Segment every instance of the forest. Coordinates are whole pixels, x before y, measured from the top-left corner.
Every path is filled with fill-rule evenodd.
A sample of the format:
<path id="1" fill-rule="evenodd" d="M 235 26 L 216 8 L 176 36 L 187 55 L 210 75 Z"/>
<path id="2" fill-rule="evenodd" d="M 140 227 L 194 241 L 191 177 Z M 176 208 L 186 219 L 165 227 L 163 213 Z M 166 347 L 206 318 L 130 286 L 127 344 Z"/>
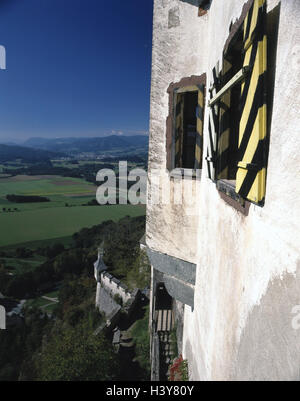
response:
<path id="1" fill-rule="evenodd" d="M 124 367 L 118 355 L 113 350 L 111 344 L 104 335 L 93 335 L 94 331 L 101 323 L 103 318 L 94 306 L 96 285 L 93 275 L 93 264 L 97 256 L 97 247 L 102 243 L 104 247 L 105 261 L 110 271 L 132 288 L 138 286 L 142 289 L 150 284 L 150 270 L 140 271 L 140 254 L 139 241 L 145 230 L 145 216 L 135 218 L 125 217 L 118 222 L 108 221 L 88 229 L 84 229 L 74 235 L 72 244 L 68 247 L 58 243 L 35 250 L 47 260 L 35 269 L 14 275 L 8 275 L 4 264 L 0 265 L 0 292 L 9 298 L 18 300 L 31 298 L 59 286 L 58 303 L 52 314 L 47 314 L 37 307 L 24 305 L 23 315 L 16 324 L 0 332 L 0 358 L 2 362 L 0 370 L 0 380 L 121 380 L 124 374 Z M 139 372 L 140 380 L 147 379 L 149 374 L 143 362 Z M 21 247 L 17 254 L 30 257 L 32 251 Z M 1 251 L 0 259 L 8 256 L 9 251 Z M 148 327 L 145 319 L 144 327 Z"/>

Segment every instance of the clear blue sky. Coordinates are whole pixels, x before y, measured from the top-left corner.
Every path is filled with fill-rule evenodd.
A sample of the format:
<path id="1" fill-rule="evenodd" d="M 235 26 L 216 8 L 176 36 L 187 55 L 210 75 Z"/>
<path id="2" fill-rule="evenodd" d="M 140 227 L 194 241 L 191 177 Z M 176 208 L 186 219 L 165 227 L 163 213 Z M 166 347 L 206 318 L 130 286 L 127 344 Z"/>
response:
<path id="1" fill-rule="evenodd" d="M 101 136 L 117 132 L 131 135 L 148 131 L 150 86 L 152 21 L 152 0 L 0 0 L 0 44 L 6 47 L 7 70 L 0 70 L 0 140 L 21 140 L 34 136 L 51 137 L 74 136 Z"/>

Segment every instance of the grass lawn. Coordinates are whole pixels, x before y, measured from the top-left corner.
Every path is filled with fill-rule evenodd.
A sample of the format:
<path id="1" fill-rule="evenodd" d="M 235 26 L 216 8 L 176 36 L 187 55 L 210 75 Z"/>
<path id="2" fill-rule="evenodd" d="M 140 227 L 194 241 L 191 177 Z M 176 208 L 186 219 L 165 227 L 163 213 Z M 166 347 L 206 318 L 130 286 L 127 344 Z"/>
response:
<path id="1" fill-rule="evenodd" d="M 54 290 L 56 291 L 53 291 L 43 295 L 44 297 L 53 298 L 58 298 L 59 292 L 59 290 Z"/>
<path id="2" fill-rule="evenodd" d="M 0 213 L 0 247 L 6 247 L 10 245 L 34 241 L 38 241 L 58 238 L 70 236 L 84 227 L 88 228 L 101 223 L 106 220 L 110 220 L 117 221 L 126 215 L 133 216 L 145 215 L 145 206 L 121 205 L 107 205 L 105 206 L 88 206 L 68 207 L 44 208 L 32 210 L 26 210 L 14 213 Z"/>
<path id="3" fill-rule="evenodd" d="M 24 259 L 16 258 L 8 258 L 4 257 L 0 258 L 0 261 L 4 263 L 6 267 L 11 273 L 16 274 L 22 274 L 26 272 L 34 270 L 46 260 L 42 257 L 38 255 L 37 255 L 33 258 Z"/>
<path id="4" fill-rule="evenodd" d="M 57 305 L 57 303 L 49 303 L 48 305 L 43 307 L 42 310 L 45 312 L 52 314 L 55 309 L 56 309 Z"/>
<path id="5" fill-rule="evenodd" d="M 145 207 L 129 205 L 87 206 L 82 205 L 95 198 L 96 186 L 82 179 L 56 176 L 32 176 L 21 175 L 13 177 L 0 179 L 0 248 L 8 248 L 12 249 L 18 246 L 26 246 L 32 248 L 50 245 L 58 241 L 68 246 L 73 234 L 83 228 L 99 224 L 106 220 L 112 220 L 116 221 L 127 215 L 134 217 L 145 214 Z M 47 196 L 51 202 L 39 203 L 16 203 L 8 202 L 5 198 L 7 194 Z"/>
<path id="6" fill-rule="evenodd" d="M 57 306 L 58 304 L 58 299 L 59 291 L 57 288 L 57 290 L 44 294 L 43 295 L 36 298 L 27 300 L 26 302 L 26 306 L 33 307 L 41 308 L 44 312 L 52 313 Z M 53 299 L 52 301 L 46 298 L 50 298 Z"/>
<path id="7" fill-rule="evenodd" d="M 72 236 L 68 236 L 66 237 L 62 237 L 51 239 L 40 240 L 34 241 L 27 241 L 23 243 L 13 244 L 7 246 L 1 247 L 1 251 L 9 252 L 14 254 L 17 248 L 22 247 L 28 248 L 34 250 L 40 247 L 41 248 L 50 247 L 56 244 L 56 243 L 60 243 L 64 245 L 66 249 L 67 248 L 74 243 L 73 242 Z"/>

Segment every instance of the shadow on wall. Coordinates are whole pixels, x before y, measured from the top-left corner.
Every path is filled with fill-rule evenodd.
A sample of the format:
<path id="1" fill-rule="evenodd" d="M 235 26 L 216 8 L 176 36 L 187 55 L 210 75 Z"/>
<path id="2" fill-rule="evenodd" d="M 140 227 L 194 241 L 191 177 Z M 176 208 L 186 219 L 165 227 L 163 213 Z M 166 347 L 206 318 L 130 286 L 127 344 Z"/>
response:
<path id="1" fill-rule="evenodd" d="M 236 372 L 232 380 L 242 380 L 250 381 L 254 380 L 275 381 L 300 381 L 300 329 L 298 312 L 300 305 L 300 260 L 298 260 L 296 274 L 287 273 L 280 278 L 274 279 L 269 285 L 267 291 L 260 301 L 260 303 L 254 307 L 248 319 L 242 334 L 237 357 Z"/>
<path id="2" fill-rule="evenodd" d="M 267 35 L 268 39 L 267 50 L 267 111 L 267 136 L 266 153 L 267 161 L 266 166 L 268 165 L 268 161 L 269 149 L 271 130 L 273 109 L 274 91 L 276 71 L 277 50 L 280 15 L 281 1 L 276 7 L 267 14 Z"/>
<path id="3" fill-rule="evenodd" d="M 189 380 L 196 381 L 200 381 L 201 379 L 200 374 L 198 368 L 198 366 L 204 367 L 205 366 L 204 361 L 202 357 L 202 355 L 196 355 L 191 344 L 189 340 L 185 343 L 185 357 L 188 361 L 189 375 Z"/>

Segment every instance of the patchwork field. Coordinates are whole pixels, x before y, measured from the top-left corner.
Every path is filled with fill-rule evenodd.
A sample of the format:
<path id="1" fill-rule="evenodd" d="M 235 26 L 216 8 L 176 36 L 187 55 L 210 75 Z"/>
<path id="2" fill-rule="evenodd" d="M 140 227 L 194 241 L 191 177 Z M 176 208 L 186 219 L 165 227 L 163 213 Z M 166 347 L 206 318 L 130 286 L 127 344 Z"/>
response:
<path id="1" fill-rule="evenodd" d="M 0 213 L 0 247 L 15 244 L 39 240 L 43 240 L 69 236 L 85 227 L 91 227 L 100 223 L 106 220 L 112 220 L 117 221 L 121 218 L 127 215 L 132 216 L 137 216 L 145 214 L 145 208 L 140 206 L 126 205 L 115 205 L 111 206 L 81 206 L 70 208 L 62 207 L 41 209 L 24 211 L 17 213 Z"/>
<path id="2" fill-rule="evenodd" d="M 48 196 L 48 197 L 60 195 L 66 197 L 80 195 L 94 195 L 96 188 L 93 184 L 88 183 L 83 180 L 76 178 L 68 178 L 57 176 L 31 176 L 21 175 L 7 178 L 1 178 L 0 183 L 0 203 L 2 198 L 5 198 L 6 194 L 27 195 Z"/>
<path id="3" fill-rule="evenodd" d="M 116 221 L 125 216 L 137 216 L 145 214 L 145 208 L 141 206 L 125 205 L 91 206 L 81 206 L 90 200 L 95 199 L 96 187 L 80 179 L 56 176 L 18 176 L 0 179 L 0 247 L 6 247 L 12 245 L 69 237 L 82 228 L 99 224 L 107 219 Z M 47 196 L 51 202 L 41 203 L 10 203 L 5 198 L 7 194 Z"/>

